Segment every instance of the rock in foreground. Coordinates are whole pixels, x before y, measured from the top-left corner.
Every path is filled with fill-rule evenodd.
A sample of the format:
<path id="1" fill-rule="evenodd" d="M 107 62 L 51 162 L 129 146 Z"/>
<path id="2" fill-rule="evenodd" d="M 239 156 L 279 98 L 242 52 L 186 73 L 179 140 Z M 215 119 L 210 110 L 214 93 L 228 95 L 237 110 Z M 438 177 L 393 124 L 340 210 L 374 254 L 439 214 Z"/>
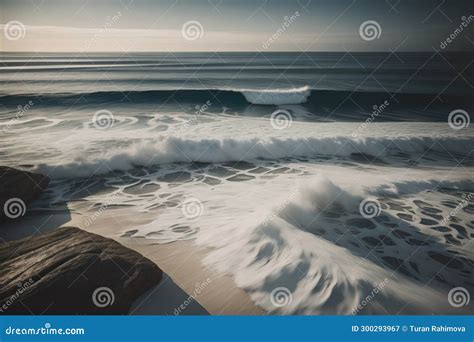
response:
<path id="1" fill-rule="evenodd" d="M 162 279 L 163 273 L 155 264 L 138 253 L 123 246 L 115 241 L 72 227 L 63 227 L 44 235 L 32 237 L 7 243 L 0 244 L 0 314 L 127 314 L 132 302 Z"/>
<path id="2" fill-rule="evenodd" d="M 7 220 L 9 218 L 15 218 L 23 215 L 27 204 L 37 197 L 44 191 L 45 191 L 49 183 L 49 178 L 45 176 L 38 174 L 3 166 L 0 166 L 0 203 L 1 207 L 0 214 L 0 222 Z"/>

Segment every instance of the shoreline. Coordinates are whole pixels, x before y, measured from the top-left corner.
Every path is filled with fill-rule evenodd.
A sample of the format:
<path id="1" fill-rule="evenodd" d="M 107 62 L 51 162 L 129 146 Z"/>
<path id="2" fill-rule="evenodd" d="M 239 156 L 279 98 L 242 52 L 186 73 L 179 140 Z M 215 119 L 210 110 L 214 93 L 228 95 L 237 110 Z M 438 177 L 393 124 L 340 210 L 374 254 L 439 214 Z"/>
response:
<path id="1" fill-rule="evenodd" d="M 90 227 L 84 227 L 77 215 L 73 214 L 70 222 L 63 224 L 76 226 L 87 231 L 113 239 L 126 247 L 136 251 L 159 266 L 176 286 L 174 294 L 178 297 L 173 310 L 183 304 L 186 298 L 179 290 L 184 291 L 189 297 L 199 291 L 194 300 L 211 315 L 264 315 L 265 311 L 256 305 L 245 291 L 237 287 L 232 278 L 227 275 L 219 274 L 214 270 L 204 266 L 201 261 L 205 256 L 206 250 L 194 244 L 191 240 L 174 242 L 166 244 L 158 244 L 149 240 L 140 238 L 121 237 L 117 232 L 114 222 L 120 220 L 123 224 L 127 219 L 127 213 L 116 214 L 115 210 L 103 213 Z M 169 279 L 167 278 L 161 283 L 137 300 L 132 307 L 135 314 L 147 314 L 164 313 L 160 308 L 153 308 L 153 300 L 160 297 L 152 295 Z M 196 314 L 192 309 L 190 314 Z M 168 285 L 165 289 L 169 290 Z"/>

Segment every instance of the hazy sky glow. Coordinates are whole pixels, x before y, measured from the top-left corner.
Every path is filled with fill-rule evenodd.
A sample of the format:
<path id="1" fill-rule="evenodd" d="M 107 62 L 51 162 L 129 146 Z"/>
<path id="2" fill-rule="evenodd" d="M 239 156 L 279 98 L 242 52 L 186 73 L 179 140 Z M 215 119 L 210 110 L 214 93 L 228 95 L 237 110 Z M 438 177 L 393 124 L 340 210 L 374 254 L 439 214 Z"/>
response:
<path id="1" fill-rule="evenodd" d="M 113 51 L 127 52 L 142 51 L 374 51 L 400 50 L 405 51 L 429 50 L 440 47 L 440 42 L 448 37 L 462 22 L 461 18 L 474 14 L 474 1 L 450 0 L 445 2 L 432 0 L 371 0 L 297 0 L 155 0 L 104 0 L 100 1 L 70 0 L 0 0 L 1 50 L 6 51 L 82 52 Z M 452 50 L 472 50 L 474 39 L 474 22 L 472 22 L 458 38 L 448 47 Z M 359 34 L 360 24 L 368 20 L 374 20 L 381 26 L 380 38 L 369 41 L 362 40 Z M 18 21 L 23 25 L 21 38 L 14 40 L 5 38 L 6 24 L 12 21 Z M 197 21 L 198 25 L 191 26 L 189 33 L 197 36 L 185 37 L 182 31 L 183 25 L 190 21 Z M 196 27 L 197 33 L 191 29 Z"/>

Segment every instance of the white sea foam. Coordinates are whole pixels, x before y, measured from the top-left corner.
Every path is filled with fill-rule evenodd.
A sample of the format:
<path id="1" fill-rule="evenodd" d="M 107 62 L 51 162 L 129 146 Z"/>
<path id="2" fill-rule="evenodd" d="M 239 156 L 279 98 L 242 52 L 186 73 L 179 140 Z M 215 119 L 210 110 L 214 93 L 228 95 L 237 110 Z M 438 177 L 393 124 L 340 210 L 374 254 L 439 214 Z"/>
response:
<path id="1" fill-rule="evenodd" d="M 245 97 L 247 101 L 253 104 L 268 105 L 302 104 L 306 102 L 311 93 L 311 89 L 307 86 L 305 87 L 289 89 L 259 90 L 239 90 Z"/>
<path id="2" fill-rule="evenodd" d="M 443 138 L 406 138 L 402 137 L 390 139 L 384 138 L 376 138 L 354 139 L 346 137 L 322 138 L 291 138 L 211 139 L 185 139 L 174 137 L 168 137 L 129 145 L 127 147 L 111 149 L 100 153 L 91 153 L 87 152 L 80 154 L 73 159 L 57 165 L 38 164 L 37 170 L 54 177 L 78 177 L 109 173 L 114 170 L 124 171 L 132 169 L 137 166 L 146 166 L 184 162 L 206 162 L 211 163 L 231 161 L 253 161 L 259 159 L 275 159 L 291 157 L 312 157 L 320 155 L 333 156 L 348 156 L 355 153 L 362 153 L 377 157 L 389 156 L 399 153 L 418 154 L 430 151 L 468 154 L 473 143 L 473 139 Z"/>
<path id="3" fill-rule="evenodd" d="M 336 203 L 346 213 L 357 212 L 363 191 L 360 187 L 352 186 L 344 189 L 325 178 L 317 177 L 303 185 L 293 193 L 289 192 L 286 199 L 272 208 L 266 207 L 266 213 L 259 211 L 235 222 L 221 226 L 222 230 L 217 235 L 210 230 L 202 232 L 196 241 L 214 248 L 205 259 L 206 263 L 234 276 L 237 284 L 250 292 L 255 302 L 271 312 L 282 314 L 351 314 L 379 284 L 384 283 L 383 291 L 379 291 L 363 308 L 364 313 L 383 313 L 399 311 L 405 313 L 436 312 L 442 307 L 445 313 L 449 311 L 444 294 L 378 264 L 379 257 L 372 258 L 364 252 L 358 254 L 358 249 L 346 242 L 354 235 L 339 224 L 333 226 L 320 214 Z M 292 293 L 292 299 L 288 305 L 277 307 L 271 303 L 271 291 L 278 287 L 285 287 Z M 420 260 L 418 277 L 429 279 L 440 271 L 434 263 Z M 396 257 L 400 254 L 408 256 L 413 252 L 408 245 L 401 243 L 393 247 L 385 246 L 383 256 Z M 371 234 L 375 236 L 389 233 L 381 224 Z M 315 227 L 328 229 L 327 236 L 314 232 Z M 346 231 L 339 235 L 332 230 L 339 228 Z M 366 228 L 361 230 L 361 236 L 367 232 Z M 433 251 L 441 247 L 433 246 Z M 271 216 L 270 222 L 264 219 Z"/>
<path id="4" fill-rule="evenodd" d="M 356 236 L 346 223 L 346 219 L 360 219 L 359 208 L 360 201 L 370 193 L 374 195 L 381 184 L 385 184 L 387 175 L 367 175 L 363 170 L 357 171 L 330 167 L 323 176 L 296 177 L 290 174 L 267 183 L 261 181 L 247 182 L 245 187 L 232 182 L 221 184 L 218 191 L 211 187 L 199 187 L 191 183 L 179 189 L 185 199 L 190 196 L 200 196 L 204 210 L 198 219 L 191 221 L 184 218 L 179 207 L 168 208 L 153 221 L 142 226 L 133 226 L 136 237 L 144 237 L 162 243 L 190 237 L 177 235 L 172 227 L 188 227 L 189 231 L 198 232 L 192 236 L 198 244 L 211 249 L 204 260 L 205 264 L 232 276 L 238 286 L 247 290 L 257 304 L 272 313 L 281 314 L 351 314 L 362 303 L 361 313 L 394 314 L 398 312 L 406 314 L 427 313 L 448 313 L 454 309 L 446 303 L 446 294 L 436 286 L 424 287 L 425 283 L 440 273 L 439 265 L 428 258 L 428 253 L 435 251 L 443 253 L 445 246 L 435 241 L 421 249 L 391 235 L 392 229 L 372 219 L 373 227 L 367 226 L 359 228 Z M 407 277 L 398 269 L 381 265 L 382 257 L 395 258 L 409 258 L 414 252 L 418 258 L 410 258 L 411 264 L 415 264 L 418 271 L 410 270 L 414 277 Z M 274 288 L 287 288 L 293 298 L 286 305 L 279 307 L 273 304 L 271 294 Z M 364 237 L 389 237 L 391 244 L 382 244 L 378 251 L 364 244 Z M 414 223 L 409 228 L 413 237 L 433 233 Z M 462 283 L 464 279 L 462 272 L 454 272 L 448 268 L 443 271 L 450 275 L 450 281 Z M 323 213 L 337 209 L 341 214 L 341 218 L 336 220 L 327 218 Z M 420 179 L 425 173 L 414 171 L 404 179 Z M 382 283 L 383 288 L 367 302 L 366 298 Z M 389 177 L 394 177 L 397 171 L 393 170 Z M 421 189 L 426 186 L 419 180 Z M 463 219 L 468 218 L 468 213 L 464 213 Z"/>

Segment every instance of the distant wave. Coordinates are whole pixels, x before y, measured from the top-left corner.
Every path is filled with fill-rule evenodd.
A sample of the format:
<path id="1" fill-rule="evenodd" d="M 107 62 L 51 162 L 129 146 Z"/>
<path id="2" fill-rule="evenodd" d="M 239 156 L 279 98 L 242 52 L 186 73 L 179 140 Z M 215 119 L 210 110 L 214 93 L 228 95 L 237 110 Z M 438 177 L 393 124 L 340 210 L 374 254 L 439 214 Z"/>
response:
<path id="1" fill-rule="evenodd" d="M 64 93 L 22 94 L 0 94 L 0 101 L 6 104 L 13 103 L 11 104 L 19 103 L 36 98 L 42 103 L 52 105 L 64 105 L 70 103 L 75 103 L 80 99 L 90 103 L 125 102 L 129 101 L 134 103 L 153 102 L 159 103 L 169 101 L 171 98 L 182 103 L 198 104 L 210 101 L 229 106 L 245 106 L 250 104 L 267 105 L 301 104 L 306 102 L 314 90 L 307 86 L 303 87 L 290 89 L 187 89 L 165 90 L 123 91 L 105 91 L 85 93 Z"/>
<path id="2" fill-rule="evenodd" d="M 172 99 L 184 104 L 202 104 L 210 101 L 221 106 L 235 107 L 253 105 L 270 105 L 303 104 L 321 106 L 332 106 L 354 101 L 360 106 L 372 108 L 374 104 L 379 104 L 387 100 L 407 106 L 421 106 L 432 101 L 434 95 L 411 93 L 395 93 L 396 100 L 392 100 L 390 94 L 383 92 L 356 91 L 313 89 L 307 86 L 289 89 L 185 89 L 124 91 L 104 91 L 84 93 L 53 93 L 31 94 L 10 94 L 0 93 L 0 102 L 5 105 L 11 105 L 15 106 L 19 103 L 23 103 L 36 98 L 36 104 L 54 105 L 99 104 L 116 102 L 133 103 L 166 103 Z M 459 105 L 473 106 L 467 102 L 466 97 L 458 96 L 451 96 L 452 100 Z"/>
<path id="3" fill-rule="evenodd" d="M 311 93 L 311 88 L 307 87 L 288 89 L 264 90 L 244 90 L 240 91 L 248 102 L 254 104 L 271 105 L 294 104 L 301 104 L 306 102 Z"/>
<path id="4" fill-rule="evenodd" d="M 427 152 L 450 153 L 460 155 L 468 155 L 471 151 L 474 142 L 474 138 L 457 138 L 453 137 L 437 138 L 409 138 L 401 137 L 392 139 L 379 138 L 354 139 L 347 137 L 325 138 L 293 138 L 283 139 L 279 138 L 257 139 L 201 139 L 197 140 L 169 137 L 112 150 L 99 154 L 92 154 L 85 152 L 74 159 L 57 165 L 39 165 L 36 170 L 58 178 L 83 177 L 99 174 L 107 174 L 113 170 L 122 171 L 131 170 L 138 166 L 196 162 L 213 163 L 242 160 L 251 161 L 262 159 L 272 159 L 325 156 L 348 156 L 362 153 L 373 156 L 380 157 L 391 156 L 400 153 L 418 155 Z"/>

